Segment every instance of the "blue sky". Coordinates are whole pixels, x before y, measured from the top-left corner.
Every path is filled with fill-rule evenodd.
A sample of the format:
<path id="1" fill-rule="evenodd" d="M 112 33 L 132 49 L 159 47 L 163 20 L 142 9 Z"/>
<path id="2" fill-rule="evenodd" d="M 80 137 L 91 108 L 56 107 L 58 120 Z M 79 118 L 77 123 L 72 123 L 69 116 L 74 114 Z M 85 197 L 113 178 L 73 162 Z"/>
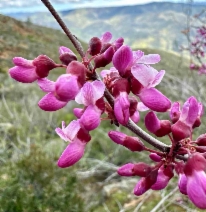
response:
<path id="1" fill-rule="evenodd" d="M 161 2 L 164 0 L 112 0 L 50 0 L 56 9 L 60 11 L 61 10 L 65 10 L 89 7 L 102 7 L 109 6 L 107 7 L 114 6 L 132 5 L 141 4 L 145 4 L 151 2 Z M 0 0 L 0 13 L 7 14 L 5 13 L 18 12 L 28 12 L 43 11 L 47 11 L 47 10 L 44 6 L 40 0 Z M 186 2 L 186 0 L 168 0 L 166 1 L 173 2 Z M 195 0 L 195 2 L 202 1 L 204 0 Z"/>

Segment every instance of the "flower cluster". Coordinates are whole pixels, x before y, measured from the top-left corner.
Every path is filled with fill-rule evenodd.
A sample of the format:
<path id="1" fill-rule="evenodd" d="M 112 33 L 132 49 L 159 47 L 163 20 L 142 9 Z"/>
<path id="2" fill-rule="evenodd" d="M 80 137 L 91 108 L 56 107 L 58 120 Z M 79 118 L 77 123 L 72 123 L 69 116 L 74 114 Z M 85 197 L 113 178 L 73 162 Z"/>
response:
<path id="1" fill-rule="evenodd" d="M 204 16 L 205 12 L 205 10 L 204 9 L 201 13 L 194 15 L 191 19 L 192 24 L 187 29 L 182 31 L 186 36 L 189 44 L 190 45 L 186 48 L 181 47 L 184 48 L 182 49 L 189 51 L 191 58 L 190 65 L 190 69 L 196 71 L 198 71 L 199 74 L 206 74 L 206 63 L 205 59 L 206 45 L 206 28 Z"/>
<path id="2" fill-rule="evenodd" d="M 201 60 L 204 60 L 205 56 L 206 46 L 206 26 L 203 25 L 199 27 L 198 28 L 196 31 L 196 35 L 194 39 L 195 40 L 191 42 L 190 54 L 191 52 L 192 57 L 196 58 L 200 64 L 196 64 L 192 63 L 190 65 L 190 69 L 193 70 L 197 70 L 199 74 L 206 74 L 206 63 L 205 63 Z"/>
<path id="3" fill-rule="evenodd" d="M 144 144 L 139 138 L 128 136 L 121 132 L 117 131 L 110 131 L 108 134 L 112 141 L 125 147 L 132 151 L 150 151 L 149 157 L 157 164 L 153 166 L 142 162 L 134 163 L 129 163 L 119 168 L 118 173 L 122 176 L 137 176 L 141 177 L 134 190 L 134 195 L 140 195 L 144 193 L 149 189 L 158 190 L 165 188 L 170 180 L 174 175 L 174 169 L 179 176 L 179 184 L 180 192 L 187 195 L 196 206 L 200 208 L 206 208 L 205 200 L 206 194 L 206 190 L 205 183 L 206 179 L 204 171 L 206 167 L 206 135 L 201 135 L 197 140 L 193 141 L 192 138 L 193 130 L 201 125 L 201 118 L 203 114 L 203 105 L 197 101 L 195 97 L 190 97 L 181 108 L 178 102 L 173 103 L 155 87 L 160 83 L 165 73 L 165 70 L 158 71 L 151 66 L 159 62 L 161 57 L 157 54 L 152 54 L 146 55 L 141 51 L 132 51 L 129 46 L 123 44 L 125 39 L 119 38 L 111 43 L 112 35 L 110 32 L 105 32 L 101 38 L 93 37 L 89 42 L 88 50 L 80 63 L 76 56 L 71 50 L 66 47 L 59 47 L 59 58 L 62 64 L 58 64 L 45 55 L 41 55 L 31 61 L 20 57 L 15 57 L 13 60 L 15 66 L 8 71 L 12 78 L 23 83 L 31 83 L 37 81 L 39 88 L 47 94 L 39 101 L 38 105 L 42 110 L 52 112 L 60 109 L 66 106 L 70 101 L 74 101 L 84 107 L 78 108 L 74 108 L 73 112 L 77 119 L 72 121 L 68 126 L 62 121 L 62 128 L 56 128 L 56 133 L 65 141 L 69 143 L 58 160 L 58 166 L 62 168 L 70 167 L 77 162 L 83 157 L 86 145 L 91 139 L 90 132 L 98 127 L 102 119 L 102 115 L 107 115 L 103 119 L 106 119 L 117 125 L 127 126 L 131 120 L 136 124 L 140 119 L 140 112 L 150 110 L 145 117 L 145 125 L 148 131 L 158 137 L 168 136 L 171 141 L 171 147 L 168 147 L 168 151 L 162 152 L 148 148 Z M 56 81 L 52 81 L 47 78 L 50 71 L 58 67 L 65 68 L 65 73 L 58 77 Z M 170 120 L 160 120 L 157 116 L 155 112 L 169 112 Z M 102 80 L 97 77 L 96 69 L 101 67 L 103 68 L 110 64 L 112 65 L 110 69 L 102 70 L 101 73 Z M 105 93 L 110 94 L 113 99 L 113 104 L 107 99 Z M 201 191 L 197 195 L 193 188 L 194 184 L 196 189 Z M 175 158 L 183 156 L 183 161 Z M 185 159 L 184 155 L 188 156 L 188 160 Z"/>
<path id="4" fill-rule="evenodd" d="M 141 151 L 145 150 L 151 152 L 150 157 L 157 164 L 153 166 L 140 162 L 135 164 L 131 163 L 126 164 L 119 168 L 118 171 L 119 175 L 124 176 L 137 176 L 141 177 L 134 189 L 134 194 L 138 196 L 141 195 L 150 189 L 155 190 L 160 190 L 165 188 L 174 174 L 174 169 L 179 176 L 179 181 L 178 183 L 180 192 L 188 196 L 193 203 L 198 207 L 202 209 L 206 209 L 206 175 L 204 171 L 206 170 L 206 134 L 201 135 L 195 140 L 192 139 L 193 130 L 201 125 L 201 118 L 203 114 L 203 105 L 197 101 L 195 97 L 190 97 L 184 104 L 181 110 L 179 102 L 174 102 L 170 110 L 170 120 L 159 120 L 156 114 L 152 111 L 145 116 L 145 125 L 148 131 L 149 131 L 158 137 L 168 136 L 171 141 L 171 147 L 169 152 L 165 153 L 159 152 L 146 148 L 141 141 L 117 131 L 110 131 L 109 134 L 110 138 L 115 142 L 126 147 L 132 151 Z M 176 156 L 188 155 L 188 161 L 177 161 Z"/>

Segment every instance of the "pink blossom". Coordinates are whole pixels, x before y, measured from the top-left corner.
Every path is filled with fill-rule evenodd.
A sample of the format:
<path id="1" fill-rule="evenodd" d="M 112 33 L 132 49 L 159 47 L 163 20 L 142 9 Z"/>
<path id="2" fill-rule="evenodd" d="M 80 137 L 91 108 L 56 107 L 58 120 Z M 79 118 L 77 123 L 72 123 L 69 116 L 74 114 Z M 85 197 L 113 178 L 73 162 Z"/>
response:
<path id="1" fill-rule="evenodd" d="M 80 121 L 72 121 L 66 128 L 64 122 L 62 122 L 62 129 L 58 128 L 56 128 L 56 132 L 62 139 L 66 141 L 70 141 L 70 143 L 63 152 L 60 157 L 58 161 L 58 166 L 62 168 L 65 168 L 73 165 L 81 159 L 84 153 L 87 142 L 90 142 L 88 141 L 92 139 L 91 138 L 88 132 L 82 128 L 79 122 Z"/>
<path id="2" fill-rule="evenodd" d="M 33 60 L 27 60 L 21 57 L 15 57 L 13 58 L 13 62 L 16 66 L 10 69 L 9 68 L 9 73 L 12 78 L 20 82 L 25 83 L 31 83 L 41 78 L 47 77 L 49 73 L 49 71 L 57 67 L 57 66 L 54 61 L 45 55 L 41 55 L 39 56 Z"/>
<path id="3" fill-rule="evenodd" d="M 85 107 L 84 111 L 81 115 L 80 119 L 80 123 L 89 131 L 94 129 L 99 126 L 100 122 L 101 122 L 100 118 L 102 113 L 104 110 L 104 102 L 103 97 L 102 99 L 104 93 L 105 87 L 104 83 L 100 82 L 102 81 L 97 81 L 90 82 L 86 82 L 76 97 L 75 100 L 78 104 L 83 104 Z"/>

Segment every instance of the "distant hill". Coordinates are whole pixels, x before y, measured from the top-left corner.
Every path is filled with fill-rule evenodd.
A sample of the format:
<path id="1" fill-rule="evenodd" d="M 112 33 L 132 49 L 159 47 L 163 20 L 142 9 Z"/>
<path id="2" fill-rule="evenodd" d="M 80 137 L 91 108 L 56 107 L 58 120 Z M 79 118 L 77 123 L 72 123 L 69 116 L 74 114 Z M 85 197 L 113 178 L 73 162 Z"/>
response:
<path id="1" fill-rule="evenodd" d="M 45 54 L 57 62 L 59 61 L 58 56 L 59 54 L 57 49 L 61 46 L 67 46 L 75 52 L 74 48 L 69 40 L 61 31 L 35 25 L 28 22 L 22 22 L 6 16 L 0 15 L 0 72 L 6 71 L 13 66 L 12 62 L 12 58 L 16 56 L 20 56 L 29 59 L 33 59 L 41 54 Z"/>
<path id="2" fill-rule="evenodd" d="M 186 13 L 191 12 L 192 14 L 196 14 L 206 7 L 204 3 L 198 4 L 193 4 L 189 5 L 178 3 L 172 3 L 162 2 L 160 3 L 151 3 L 143 5 L 139 5 L 118 7 L 97 8 L 81 9 L 60 12 L 64 20 L 73 33 L 82 40 L 87 41 L 93 36 L 99 36 L 106 31 L 111 31 L 115 38 L 122 36 L 125 38 L 126 43 L 135 48 L 150 48 L 174 51 L 179 52 L 179 46 L 187 41 L 180 31 L 186 27 L 187 19 Z M 28 21 L 45 26 L 59 29 L 58 25 L 52 16 L 48 13 L 19 13 L 15 14 L 8 14 L 21 20 Z"/>

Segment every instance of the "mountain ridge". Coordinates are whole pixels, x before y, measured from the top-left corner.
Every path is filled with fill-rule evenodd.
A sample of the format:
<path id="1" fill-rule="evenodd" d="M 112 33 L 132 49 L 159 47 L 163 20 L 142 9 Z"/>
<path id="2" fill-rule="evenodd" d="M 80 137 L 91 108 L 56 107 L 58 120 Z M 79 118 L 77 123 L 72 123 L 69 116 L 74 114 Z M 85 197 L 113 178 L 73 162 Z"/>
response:
<path id="1" fill-rule="evenodd" d="M 187 17 L 186 12 L 191 9 L 189 5 L 181 3 L 175 3 L 165 2 L 163 3 L 151 3 L 143 5 L 127 6 L 116 7 L 94 8 L 81 9 L 65 11 L 60 12 L 63 19 L 69 28 L 77 37 L 86 42 L 88 42 L 91 37 L 96 36 L 100 36 L 106 31 L 111 31 L 115 38 L 124 37 L 126 42 L 127 43 L 134 48 L 148 48 L 160 49 L 179 52 L 179 46 L 186 43 L 186 39 L 181 32 L 185 27 L 186 29 Z M 30 21 L 33 23 L 49 27 L 60 29 L 59 25 L 51 15 L 50 13 L 43 12 L 30 15 L 17 14 L 19 20 Z M 193 5 L 191 12 L 194 14 L 199 12 L 204 7 L 200 5 Z"/>

